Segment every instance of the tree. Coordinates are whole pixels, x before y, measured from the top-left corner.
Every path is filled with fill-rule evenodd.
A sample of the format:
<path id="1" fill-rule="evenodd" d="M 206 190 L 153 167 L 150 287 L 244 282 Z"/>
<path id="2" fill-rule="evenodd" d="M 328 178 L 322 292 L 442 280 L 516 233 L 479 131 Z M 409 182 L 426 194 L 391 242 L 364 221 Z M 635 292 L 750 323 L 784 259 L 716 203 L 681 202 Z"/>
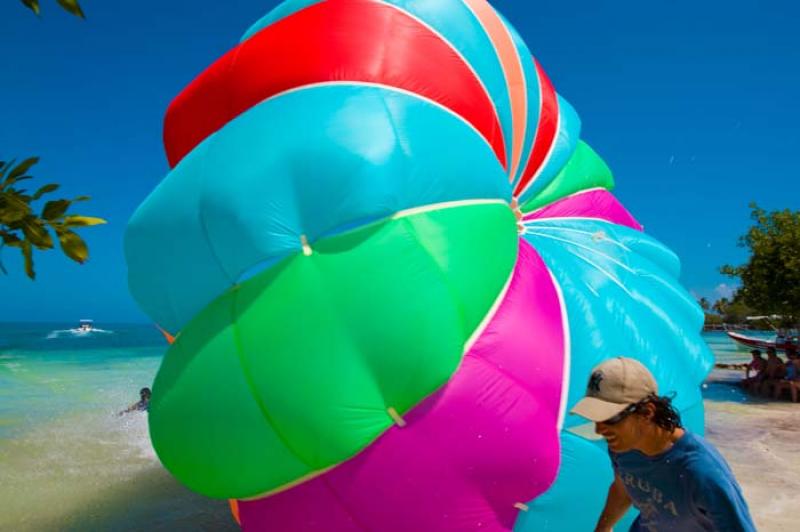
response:
<path id="1" fill-rule="evenodd" d="M 734 300 L 760 313 L 782 315 L 787 322 L 795 322 L 800 316 L 800 211 L 785 210 L 768 212 L 751 202 L 751 217 L 755 223 L 739 240 L 739 246 L 749 248 L 750 256 L 746 264 L 738 266 L 726 265 L 720 268 L 721 273 L 733 277 L 738 277 L 742 284 Z"/>
<path id="2" fill-rule="evenodd" d="M 81 18 L 85 18 L 84 14 L 77 0 L 57 0 L 58 4 L 65 10 L 70 13 Z M 24 5 L 33 11 L 36 15 L 40 15 L 40 9 L 39 0 L 20 0 Z"/>
<path id="3" fill-rule="evenodd" d="M 727 298 L 723 297 L 718 300 L 712 305 L 712 310 L 716 311 L 722 317 L 726 312 L 726 310 L 730 302 Z"/>
<path id="4" fill-rule="evenodd" d="M 709 302 L 705 297 L 701 297 L 700 299 L 699 297 L 698 303 L 703 311 L 707 311 L 710 310 L 710 306 Z"/>
<path id="5" fill-rule="evenodd" d="M 24 259 L 26 273 L 30 279 L 35 279 L 33 256 L 34 249 L 45 250 L 54 248 L 54 242 L 51 232 L 56 235 L 62 252 L 71 259 L 79 263 L 85 262 L 88 257 L 88 248 L 82 238 L 72 229 L 106 223 L 104 219 L 67 213 L 73 203 L 89 200 L 89 196 L 80 196 L 71 200 L 63 199 L 47 201 L 38 215 L 34 213 L 32 203 L 60 188 L 58 184 L 46 184 L 30 195 L 25 189 L 16 188 L 20 182 L 31 178 L 27 171 L 39 161 L 37 157 L 27 159 L 16 165 L 12 162 L 8 163 L 0 161 L 0 251 L 5 246 L 19 248 Z M 0 271 L 7 273 L 1 262 Z"/>

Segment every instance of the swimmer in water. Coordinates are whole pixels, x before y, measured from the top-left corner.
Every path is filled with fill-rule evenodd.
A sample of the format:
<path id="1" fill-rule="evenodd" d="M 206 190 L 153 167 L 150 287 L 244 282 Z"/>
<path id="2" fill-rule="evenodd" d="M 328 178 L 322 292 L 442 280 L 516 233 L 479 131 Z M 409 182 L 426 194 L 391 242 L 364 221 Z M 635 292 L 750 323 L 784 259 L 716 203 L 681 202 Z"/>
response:
<path id="1" fill-rule="evenodd" d="M 127 413 L 138 411 L 147 411 L 149 407 L 149 404 L 151 396 L 151 390 L 146 387 L 140 390 L 140 401 L 136 402 L 131 405 L 126 409 L 118 413 L 118 416 L 121 416 Z"/>

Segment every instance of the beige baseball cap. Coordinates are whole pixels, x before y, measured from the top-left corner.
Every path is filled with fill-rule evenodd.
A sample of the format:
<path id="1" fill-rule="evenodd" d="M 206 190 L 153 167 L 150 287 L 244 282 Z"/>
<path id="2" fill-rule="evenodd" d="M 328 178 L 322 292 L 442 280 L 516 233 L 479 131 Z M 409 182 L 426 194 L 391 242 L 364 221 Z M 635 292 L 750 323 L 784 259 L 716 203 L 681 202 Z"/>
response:
<path id="1" fill-rule="evenodd" d="M 658 391 L 655 379 L 645 366 L 636 360 L 623 357 L 617 357 L 605 361 L 593 369 L 588 383 L 585 397 L 577 403 L 571 412 L 596 422 L 601 422 L 611 418 L 623 411 L 627 407 L 644 399 L 650 395 L 657 395 Z"/>

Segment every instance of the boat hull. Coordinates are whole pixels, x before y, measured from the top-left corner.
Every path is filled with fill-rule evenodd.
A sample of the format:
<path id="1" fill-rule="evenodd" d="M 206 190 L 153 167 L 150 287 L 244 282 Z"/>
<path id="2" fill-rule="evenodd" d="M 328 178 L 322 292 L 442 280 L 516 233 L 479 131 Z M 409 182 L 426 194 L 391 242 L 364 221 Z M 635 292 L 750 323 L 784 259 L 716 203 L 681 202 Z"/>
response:
<path id="1" fill-rule="evenodd" d="M 787 342 L 788 341 L 777 342 L 774 340 L 769 340 L 762 338 L 750 336 L 731 331 L 727 331 L 727 335 L 736 343 L 738 347 L 745 349 L 765 349 L 769 347 L 772 347 L 779 351 L 783 352 L 789 346 L 798 347 L 797 343 Z"/>

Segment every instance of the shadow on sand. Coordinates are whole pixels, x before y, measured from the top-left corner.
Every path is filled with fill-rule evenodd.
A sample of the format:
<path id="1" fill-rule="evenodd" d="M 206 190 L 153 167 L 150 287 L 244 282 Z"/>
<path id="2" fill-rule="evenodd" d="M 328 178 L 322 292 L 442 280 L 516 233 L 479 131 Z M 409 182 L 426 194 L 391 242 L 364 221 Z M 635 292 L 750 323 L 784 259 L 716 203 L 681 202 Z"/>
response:
<path id="1" fill-rule="evenodd" d="M 159 466 L 139 473 L 129 481 L 106 489 L 101 495 L 86 501 L 73 511 L 63 515 L 31 516 L 25 523 L 24 529 L 35 530 L 84 531 L 89 530 L 142 531 L 167 531 L 184 530 L 207 531 L 239 531 L 230 511 L 227 501 L 209 499 L 196 494 L 181 485 Z"/>

